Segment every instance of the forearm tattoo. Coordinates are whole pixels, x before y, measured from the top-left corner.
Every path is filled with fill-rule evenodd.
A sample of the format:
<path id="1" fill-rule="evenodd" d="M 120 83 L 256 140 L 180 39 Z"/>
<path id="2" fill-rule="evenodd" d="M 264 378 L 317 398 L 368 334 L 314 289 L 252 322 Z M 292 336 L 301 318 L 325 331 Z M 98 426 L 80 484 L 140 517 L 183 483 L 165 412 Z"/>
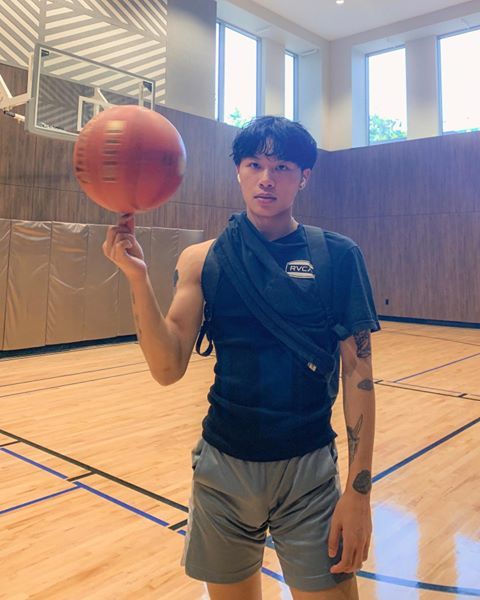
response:
<path id="1" fill-rule="evenodd" d="M 370 471 L 366 470 L 361 470 L 357 475 L 353 483 L 353 488 L 358 492 L 364 495 L 368 494 L 370 491 L 372 486 L 371 479 L 371 475 Z"/>
<path id="2" fill-rule="evenodd" d="M 367 358 L 371 356 L 371 340 L 370 331 L 364 330 L 354 334 L 354 337 L 357 349 L 357 358 Z"/>
<path id="3" fill-rule="evenodd" d="M 347 425 L 348 444 L 349 450 L 349 465 L 353 462 L 357 451 L 360 440 L 360 431 L 362 427 L 363 421 L 363 415 L 361 415 L 358 420 L 356 424 L 353 428 Z"/>
<path id="4" fill-rule="evenodd" d="M 360 389 L 364 391 L 372 391 L 374 388 L 374 384 L 372 380 L 370 379 L 363 379 L 357 386 L 358 389 Z"/>
<path id="5" fill-rule="evenodd" d="M 178 269 L 175 269 L 173 277 L 173 282 L 174 294 L 176 293 L 179 276 Z"/>

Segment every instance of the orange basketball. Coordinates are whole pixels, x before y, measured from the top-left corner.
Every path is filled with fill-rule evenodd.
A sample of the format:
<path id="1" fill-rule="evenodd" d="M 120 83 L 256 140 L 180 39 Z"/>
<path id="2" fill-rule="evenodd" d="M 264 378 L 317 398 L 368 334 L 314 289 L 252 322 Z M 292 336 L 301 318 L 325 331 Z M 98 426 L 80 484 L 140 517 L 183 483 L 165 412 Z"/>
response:
<path id="1" fill-rule="evenodd" d="M 102 207 L 118 213 L 131 213 L 147 211 L 163 204 L 173 195 L 182 181 L 186 164 L 186 153 L 182 138 L 174 126 L 163 116 L 156 112 L 142 107 L 128 105 L 110 108 L 100 113 L 88 122 L 82 130 L 75 144 L 74 153 L 74 171 L 81 187 L 90 198 Z"/>

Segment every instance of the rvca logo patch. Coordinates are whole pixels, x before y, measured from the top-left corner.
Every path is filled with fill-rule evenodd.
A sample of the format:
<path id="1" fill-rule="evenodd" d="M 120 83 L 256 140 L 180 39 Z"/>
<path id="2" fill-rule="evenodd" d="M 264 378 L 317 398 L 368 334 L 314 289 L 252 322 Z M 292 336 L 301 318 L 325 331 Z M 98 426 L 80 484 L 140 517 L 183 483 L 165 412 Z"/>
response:
<path id="1" fill-rule="evenodd" d="M 290 277 L 307 279 L 315 279 L 314 269 L 313 265 L 307 260 L 295 260 L 287 263 L 285 270 Z"/>

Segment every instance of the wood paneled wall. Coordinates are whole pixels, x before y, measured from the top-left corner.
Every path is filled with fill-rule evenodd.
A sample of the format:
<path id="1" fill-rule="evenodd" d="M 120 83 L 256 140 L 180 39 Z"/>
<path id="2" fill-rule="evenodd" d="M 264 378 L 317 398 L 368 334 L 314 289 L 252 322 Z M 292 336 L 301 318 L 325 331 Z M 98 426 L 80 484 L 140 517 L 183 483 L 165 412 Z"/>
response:
<path id="1" fill-rule="evenodd" d="M 366 256 L 374 286 L 378 312 L 382 315 L 476 323 L 480 321 L 480 133 L 475 132 L 393 143 L 330 153 L 327 161 L 332 188 L 327 200 L 326 212 L 332 220 L 332 228 L 351 237 L 359 243 Z"/>
<path id="2" fill-rule="evenodd" d="M 296 204 L 296 215 L 299 220 L 344 233 L 357 241 L 365 253 L 374 286 L 378 310 L 382 315 L 480 323 L 480 198 L 480 133 L 468 133 L 333 152 L 319 151 L 319 158 L 307 188 L 299 194 Z M 28 134 L 14 120 L 0 114 L 0 218 L 88 223 L 113 223 L 116 217 L 88 200 L 78 187 L 72 169 L 72 144 Z M 185 141 L 188 157 L 186 178 L 173 198 L 163 207 L 137 217 L 138 225 L 205 230 L 206 238 L 216 236 L 224 227 L 231 213 L 243 209 L 243 203 L 236 180 L 234 166 L 229 154 L 236 128 L 161 106 L 157 109 L 176 126 Z M 0 72 L 16 95 L 26 90 L 26 72 L 0 65 Z"/>

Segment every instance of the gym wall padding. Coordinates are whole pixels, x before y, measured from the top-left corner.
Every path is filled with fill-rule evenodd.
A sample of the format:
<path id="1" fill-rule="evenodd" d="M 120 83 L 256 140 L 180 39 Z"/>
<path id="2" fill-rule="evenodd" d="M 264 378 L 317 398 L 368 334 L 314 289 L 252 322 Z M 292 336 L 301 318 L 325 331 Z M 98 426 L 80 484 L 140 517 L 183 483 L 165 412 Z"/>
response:
<path id="1" fill-rule="evenodd" d="M 8 273 L 3 349 L 8 350 L 41 346 L 45 344 L 46 334 L 49 270 L 49 266 L 51 246 L 51 223 L 23 221 L 12 221 Z"/>
<path id="2" fill-rule="evenodd" d="M 136 333 L 131 313 L 129 287 L 122 273 L 103 255 L 102 246 L 108 228 L 104 225 L 0 220 L 0 310 L 0 332 L 2 332 L 0 350 L 15 350 L 82 341 L 103 339 Z M 156 283 L 156 295 L 161 308 L 166 312 L 172 300 L 173 272 L 182 248 L 203 240 L 203 231 L 181 231 L 172 229 L 138 228 L 138 238 L 144 246 L 151 277 Z"/>
<path id="3" fill-rule="evenodd" d="M 9 256 L 10 236 L 11 226 L 10 221 L 0 219 L 0 348 L 4 335 L 5 314 L 6 306 L 6 295 L 8 272 Z"/>

